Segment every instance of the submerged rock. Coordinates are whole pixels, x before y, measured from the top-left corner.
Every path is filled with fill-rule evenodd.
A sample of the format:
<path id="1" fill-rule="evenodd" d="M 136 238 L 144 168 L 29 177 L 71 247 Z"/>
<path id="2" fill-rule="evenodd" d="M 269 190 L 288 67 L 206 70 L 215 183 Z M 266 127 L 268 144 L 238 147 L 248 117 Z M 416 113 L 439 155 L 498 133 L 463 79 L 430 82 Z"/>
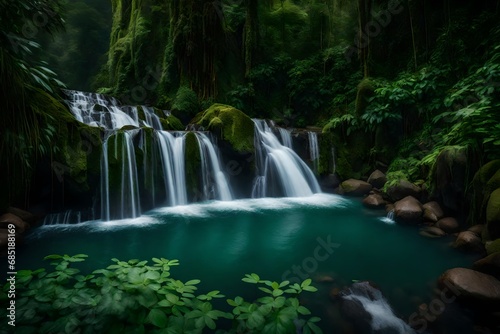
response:
<path id="1" fill-rule="evenodd" d="M 364 198 L 362 204 L 369 208 L 373 208 L 375 209 L 385 207 L 387 203 L 380 194 L 371 194 Z"/>
<path id="2" fill-rule="evenodd" d="M 355 196 L 363 196 L 369 193 L 372 189 L 372 185 L 364 181 L 353 179 L 349 179 L 341 183 L 341 188 L 342 192 L 344 195 Z"/>
<path id="3" fill-rule="evenodd" d="M 421 203 L 415 198 L 411 196 L 408 196 L 397 202 L 394 204 L 395 210 L 395 215 L 396 221 L 407 223 L 420 223 L 422 220 L 422 214 L 423 212 Z"/>
<path id="4" fill-rule="evenodd" d="M 371 184 L 374 188 L 382 189 L 387 181 L 387 178 L 385 174 L 379 170 L 375 170 L 369 177 L 367 182 Z"/>
<path id="5" fill-rule="evenodd" d="M 421 228 L 419 234 L 426 237 L 435 238 L 446 236 L 446 232 L 445 232 L 441 229 L 437 227 L 431 226 Z"/>
<path id="6" fill-rule="evenodd" d="M 442 209 L 438 203 L 434 201 L 427 203 L 423 205 L 424 213 L 424 219 L 426 219 L 433 222 L 437 222 L 440 219 L 444 217 L 444 214 Z"/>
<path id="7" fill-rule="evenodd" d="M 456 297 L 461 300 L 470 302 L 497 306 L 500 307 L 500 281 L 493 276 L 469 269 L 463 268 L 453 268 L 442 274 L 438 281 L 439 286 L 443 289 L 449 289 L 448 296 L 450 292 Z"/>

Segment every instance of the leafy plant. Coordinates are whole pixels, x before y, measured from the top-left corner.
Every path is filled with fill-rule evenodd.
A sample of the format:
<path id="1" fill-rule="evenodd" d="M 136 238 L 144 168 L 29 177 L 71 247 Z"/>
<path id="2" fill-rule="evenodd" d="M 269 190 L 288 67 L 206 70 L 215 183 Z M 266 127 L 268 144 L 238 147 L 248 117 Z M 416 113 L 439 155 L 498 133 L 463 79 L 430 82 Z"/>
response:
<path id="1" fill-rule="evenodd" d="M 195 279 L 184 282 L 171 277 L 171 268 L 179 265 L 178 260 L 170 260 L 162 258 L 152 258 L 153 262 L 134 260 L 124 261 L 112 259 L 114 263 L 106 268 L 96 270 L 86 276 L 71 265 L 84 261 L 88 255 L 78 254 L 73 256 L 63 255 L 51 255 L 46 257 L 54 268 L 51 272 L 44 269 L 19 271 L 16 278 L 16 329 L 24 333 L 93 333 L 98 332 L 115 333 L 132 332 L 145 333 L 203 333 L 206 328 L 212 331 L 219 327 L 218 320 L 223 319 L 232 319 L 232 327 L 225 331 L 232 333 L 289 333 L 300 328 L 305 333 L 322 333 L 316 324 L 320 319 L 316 317 L 304 318 L 312 313 L 308 309 L 300 305 L 298 297 L 304 291 L 315 292 L 316 288 L 312 287 L 310 279 L 292 285 L 287 280 L 281 283 L 262 280 L 255 274 L 246 275 L 243 281 L 252 284 L 257 284 L 266 295 L 253 302 L 247 302 L 241 296 L 226 301 L 233 308 L 231 312 L 216 309 L 211 302 L 224 297 L 218 290 L 210 291 L 201 295 L 197 293 L 199 280 Z M 5 300 L 9 285 L 6 284 L 0 298 Z"/>

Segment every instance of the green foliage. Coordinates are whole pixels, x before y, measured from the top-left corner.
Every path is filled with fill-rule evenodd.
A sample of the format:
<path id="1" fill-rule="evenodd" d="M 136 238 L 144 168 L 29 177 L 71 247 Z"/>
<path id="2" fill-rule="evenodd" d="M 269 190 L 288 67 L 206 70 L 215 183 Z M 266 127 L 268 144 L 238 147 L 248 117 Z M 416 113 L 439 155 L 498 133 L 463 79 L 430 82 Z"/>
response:
<path id="1" fill-rule="evenodd" d="M 322 333 L 316 324 L 320 319 L 316 317 L 308 317 L 311 313 L 308 309 L 300 304 L 298 297 L 304 291 L 315 292 L 316 288 L 312 287 L 310 279 L 292 285 L 287 280 L 281 283 L 262 280 L 255 274 L 246 275 L 243 281 L 252 284 L 257 284 L 266 295 L 251 303 L 246 301 L 241 296 L 226 301 L 233 308 L 231 313 L 216 309 L 212 303 L 224 297 L 218 290 L 210 291 L 201 295 L 197 293 L 200 280 L 195 279 L 184 282 L 171 277 L 171 269 L 180 263 L 176 260 L 153 258 L 152 262 L 136 260 L 123 261 L 113 258 L 113 264 L 104 269 L 95 270 L 90 274 L 86 275 L 72 265 L 85 261 L 88 255 L 78 254 L 73 256 L 63 255 L 49 255 L 44 259 L 51 260 L 52 272 L 44 269 L 19 271 L 16 278 L 16 328 L 20 331 L 28 333 L 97 333 L 147 332 L 152 333 L 203 333 L 205 329 L 213 331 L 217 328 L 219 319 L 233 319 L 232 328 L 226 331 L 232 333 L 290 333 L 300 329 L 305 333 Z M 10 284 L 6 284 L 3 291 L 7 292 Z M 7 295 L 2 293 L 1 298 L 6 299 Z M 2 326 L 8 326 L 3 321 Z"/>
<path id="2" fill-rule="evenodd" d="M 177 92 L 172 106 L 172 110 L 179 115 L 186 116 L 186 118 L 191 118 L 199 112 L 200 104 L 199 106 L 198 98 L 194 91 L 189 88 L 185 86 L 180 86 Z"/>

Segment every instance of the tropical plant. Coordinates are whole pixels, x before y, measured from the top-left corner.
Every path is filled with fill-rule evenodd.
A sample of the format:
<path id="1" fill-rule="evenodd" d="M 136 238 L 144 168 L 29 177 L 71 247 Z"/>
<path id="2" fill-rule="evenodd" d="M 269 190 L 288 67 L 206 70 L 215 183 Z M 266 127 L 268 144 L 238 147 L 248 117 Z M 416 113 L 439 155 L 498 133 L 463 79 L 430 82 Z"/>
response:
<path id="1" fill-rule="evenodd" d="M 18 271 L 16 279 L 16 330 L 23 333 L 125 333 L 203 333 L 206 328 L 214 332 L 217 328 L 224 328 L 224 332 L 237 333 L 290 333 L 300 329 L 305 333 L 322 333 L 316 323 L 321 319 L 308 316 L 312 313 L 300 303 L 298 297 L 304 291 L 313 292 L 317 289 L 312 287 L 310 279 L 292 285 L 287 281 L 279 283 L 261 279 L 257 274 L 246 275 L 242 281 L 253 284 L 259 284 L 259 289 L 267 295 L 249 303 L 239 296 L 226 300 L 233 312 L 216 309 L 213 302 L 224 297 L 218 290 L 211 291 L 201 294 L 197 293 L 199 280 L 195 279 L 184 282 L 171 276 L 171 269 L 179 265 L 179 261 L 153 257 L 152 262 L 135 260 L 123 261 L 112 259 L 113 264 L 104 269 L 95 270 L 90 274 L 86 275 L 72 265 L 85 261 L 88 255 L 78 254 L 73 256 L 63 255 L 49 255 L 44 259 L 51 260 L 52 272 L 45 269 Z M 0 300 L 7 300 L 10 284 L 6 284 L 0 296 Z M 232 319 L 232 325 L 228 329 L 221 324 L 220 319 Z"/>

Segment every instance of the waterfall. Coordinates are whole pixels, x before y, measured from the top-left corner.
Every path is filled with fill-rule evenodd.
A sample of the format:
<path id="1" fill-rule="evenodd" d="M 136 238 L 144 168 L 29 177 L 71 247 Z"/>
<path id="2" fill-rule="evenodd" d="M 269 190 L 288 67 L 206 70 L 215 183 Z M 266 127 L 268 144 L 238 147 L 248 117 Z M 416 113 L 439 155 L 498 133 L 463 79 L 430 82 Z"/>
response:
<path id="1" fill-rule="evenodd" d="M 283 146 L 293 149 L 292 145 L 292 141 L 291 134 L 290 130 L 283 128 L 278 128 L 282 142 Z"/>
<path id="2" fill-rule="evenodd" d="M 78 211 L 67 210 L 67 211 L 60 213 L 46 215 L 44 219 L 42 225 L 57 225 L 76 224 L 81 222 L 81 213 L 82 212 Z"/>
<path id="3" fill-rule="evenodd" d="M 185 177 L 185 161 L 184 157 L 185 151 L 185 133 L 175 133 L 176 136 L 169 132 L 165 131 L 157 131 L 155 134 L 158 140 L 164 180 L 167 197 L 169 205 L 173 206 L 178 205 L 184 205 L 188 204 Z"/>
<path id="4" fill-rule="evenodd" d="M 219 156 L 216 148 L 210 140 L 208 136 L 201 132 L 195 133 L 200 148 L 200 152 L 202 171 L 202 187 L 204 198 L 207 199 L 213 198 L 224 201 L 231 201 L 233 197 L 228 183 L 226 177 L 222 171 L 220 165 Z M 209 175 L 213 177 L 213 183 L 215 186 L 215 192 L 214 196 L 211 196 L 212 181 L 209 179 Z"/>
<path id="5" fill-rule="evenodd" d="M 133 144 L 133 137 L 138 131 L 137 130 L 117 133 L 107 138 L 103 145 L 103 157 L 101 161 L 101 200 L 102 218 L 105 220 L 114 219 L 133 218 L 137 217 L 141 214 L 135 150 Z M 110 174 L 109 167 L 110 155 L 116 163 L 114 166 L 117 170 Z M 119 184 L 111 196 L 111 175 L 115 184 Z M 109 148 L 110 142 L 114 149 L 110 151 Z"/>
<path id="6" fill-rule="evenodd" d="M 349 288 L 347 293 L 343 293 L 342 297 L 343 299 L 355 302 L 357 306 L 363 308 L 370 316 L 370 318 L 366 320 L 362 319 L 353 319 L 353 321 L 368 321 L 371 328 L 374 333 L 394 333 L 407 334 L 416 333 L 412 328 L 401 319 L 396 316 L 389 304 L 380 291 L 380 290 L 374 288 L 367 282 L 358 282 L 360 283 L 355 283 Z"/>
<path id="7" fill-rule="evenodd" d="M 144 121 L 145 126 L 150 127 L 156 130 L 163 130 L 159 116 L 155 114 L 154 109 L 150 107 L 142 106 L 145 116 L 146 119 Z"/>
<path id="8" fill-rule="evenodd" d="M 317 175 L 318 167 L 319 153 L 319 149 L 317 133 L 315 132 L 309 131 L 308 134 L 309 144 L 310 160 L 312 161 L 314 169 L 314 171 Z"/>
<path id="9" fill-rule="evenodd" d="M 256 197 L 277 196 L 296 197 L 309 196 L 320 191 L 319 185 L 313 173 L 294 151 L 287 147 L 282 145 L 271 129 L 264 120 L 260 120 L 254 119 L 255 129 L 256 162 L 259 173 L 255 180 L 252 195 Z"/>

